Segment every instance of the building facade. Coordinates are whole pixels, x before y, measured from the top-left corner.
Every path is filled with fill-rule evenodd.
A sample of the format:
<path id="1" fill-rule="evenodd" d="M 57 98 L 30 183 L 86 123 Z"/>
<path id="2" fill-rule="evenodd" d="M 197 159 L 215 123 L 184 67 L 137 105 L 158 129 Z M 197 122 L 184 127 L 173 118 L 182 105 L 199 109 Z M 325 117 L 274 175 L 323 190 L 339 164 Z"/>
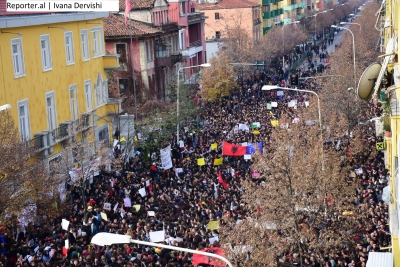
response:
<path id="1" fill-rule="evenodd" d="M 277 26 L 282 26 L 283 24 L 283 18 L 284 11 L 283 7 L 284 5 L 283 0 L 261 0 L 262 6 L 261 10 L 262 14 L 262 31 L 263 35 L 267 33 L 272 27 Z"/>
<path id="2" fill-rule="evenodd" d="M 220 39 L 230 38 L 229 34 L 237 29 L 241 29 L 245 30 L 250 38 L 254 41 L 258 41 L 261 37 L 261 28 L 262 26 L 260 14 L 260 5 L 261 4 L 246 0 L 221 0 L 217 2 L 208 0 L 210 1 L 196 5 L 196 9 L 204 13 L 206 17 L 205 36 L 206 40 L 212 41 Z"/>
<path id="3" fill-rule="evenodd" d="M 303 0 L 284 0 L 283 3 L 283 11 L 284 9 L 283 20 L 284 24 L 289 24 L 295 21 L 299 20 L 304 17 L 304 11 L 307 6 L 307 1 Z"/>
<path id="4" fill-rule="evenodd" d="M 111 54 L 116 53 L 120 54 L 120 62 L 121 68 L 116 72 L 119 88 L 124 95 L 132 95 L 136 89 L 140 100 L 152 99 L 156 98 L 162 100 L 168 96 L 168 84 L 173 81 L 176 68 L 176 63 L 182 58 L 180 53 L 179 44 L 179 28 L 177 24 L 165 21 L 165 23 L 157 25 L 153 23 L 147 23 L 130 19 L 127 26 L 123 15 L 111 13 L 105 20 L 106 51 Z M 135 79 L 131 79 L 133 75 Z"/>
<path id="5" fill-rule="evenodd" d="M 108 83 L 105 70 L 118 67 L 118 55 L 106 55 L 104 47 L 103 20 L 109 14 L 103 12 L 36 14 L 29 14 L 11 15 L 4 12 L 0 18 L 0 89 L 0 104 L 11 104 L 10 112 L 19 129 L 21 141 L 33 141 L 43 157 L 48 160 L 57 158 L 62 148 L 69 144 L 72 136 L 74 140 L 81 140 L 89 138 L 96 138 L 96 146 L 102 142 L 109 146 L 112 134 L 112 114 L 117 114 L 120 106 L 109 99 L 108 92 Z"/>

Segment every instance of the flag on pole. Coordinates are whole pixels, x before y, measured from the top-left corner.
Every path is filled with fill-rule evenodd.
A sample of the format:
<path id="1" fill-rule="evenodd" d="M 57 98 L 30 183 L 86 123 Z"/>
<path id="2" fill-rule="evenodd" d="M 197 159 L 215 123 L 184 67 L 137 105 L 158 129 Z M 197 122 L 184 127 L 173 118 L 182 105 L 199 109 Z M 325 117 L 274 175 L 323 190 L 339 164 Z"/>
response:
<path id="1" fill-rule="evenodd" d="M 224 188 L 224 189 L 228 189 L 228 186 L 225 180 L 224 180 L 220 171 L 218 171 L 218 182 L 221 183 Z"/>
<path id="2" fill-rule="evenodd" d="M 125 0 L 125 24 L 128 25 L 127 20 L 129 16 L 129 14 L 132 8 L 131 5 L 130 0 Z"/>
<path id="3" fill-rule="evenodd" d="M 201 265 L 199 264 L 212 265 L 218 267 L 225 267 L 226 265 L 226 263 L 219 259 L 201 255 L 197 254 L 193 254 L 192 261 L 192 265 Z M 213 248 L 207 248 L 199 251 L 215 254 L 224 257 L 223 251 L 222 248 L 216 247 L 211 247 Z"/>

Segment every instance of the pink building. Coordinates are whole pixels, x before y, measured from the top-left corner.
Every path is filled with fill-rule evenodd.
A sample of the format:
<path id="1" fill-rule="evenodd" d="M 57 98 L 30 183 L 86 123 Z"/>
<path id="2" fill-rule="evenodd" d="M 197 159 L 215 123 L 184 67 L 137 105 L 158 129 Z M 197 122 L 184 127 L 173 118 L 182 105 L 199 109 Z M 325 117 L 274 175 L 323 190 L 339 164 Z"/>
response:
<path id="1" fill-rule="evenodd" d="M 203 12 L 199 12 L 195 10 L 195 2 L 188 0 L 169 0 L 169 12 L 170 20 L 179 24 L 179 26 L 184 27 L 179 32 L 179 46 L 181 50 L 183 61 L 180 67 L 185 67 L 194 66 L 206 63 L 206 47 L 204 30 L 206 17 L 205 17 Z M 186 75 L 185 79 L 199 69 L 187 69 L 185 75 Z"/>
<path id="2" fill-rule="evenodd" d="M 125 95 L 129 95 L 136 89 L 139 99 L 145 100 L 150 99 L 158 99 L 163 100 L 168 97 L 169 89 L 169 84 L 175 80 L 179 68 L 198 65 L 206 62 L 204 31 L 204 14 L 195 11 L 189 0 L 131 0 L 131 9 L 129 13 L 128 27 L 125 23 L 124 15 L 125 11 L 125 0 L 120 0 L 120 14 L 111 13 L 104 23 L 106 47 L 108 52 L 121 54 L 120 62 L 122 66 L 122 70 L 115 74 L 118 80 L 120 89 Z M 181 78 L 186 79 L 192 73 L 195 69 L 188 69 L 187 73 L 181 73 Z"/>

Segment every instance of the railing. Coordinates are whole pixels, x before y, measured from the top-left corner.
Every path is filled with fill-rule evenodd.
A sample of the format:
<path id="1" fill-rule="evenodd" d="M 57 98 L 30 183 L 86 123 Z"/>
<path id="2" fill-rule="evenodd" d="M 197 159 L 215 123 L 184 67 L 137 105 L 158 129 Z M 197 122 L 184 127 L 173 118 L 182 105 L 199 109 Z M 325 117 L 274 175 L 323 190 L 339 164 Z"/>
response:
<path id="1" fill-rule="evenodd" d="M 62 124 L 61 126 L 52 131 L 52 133 L 53 141 L 56 142 L 58 140 L 64 139 L 64 138 L 68 137 L 68 125 L 66 124 Z"/>
<path id="2" fill-rule="evenodd" d="M 178 24 L 175 22 L 168 22 L 170 23 L 162 24 L 161 26 L 161 30 L 164 32 L 169 32 L 178 30 L 179 28 Z"/>
<path id="3" fill-rule="evenodd" d="M 189 43 L 189 47 L 193 47 L 202 46 L 201 40 L 199 40 Z"/>
<path id="4" fill-rule="evenodd" d="M 33 141 L 33 145 L 34 143 L 35 148 L 40 150 L 40 149 L 44 148 L 44 146 L 43 137 L 40 135 L 36 135 L 38 136 L 34 136 Z"/>
<path id="5" fill-rule="evenodd" d="M 257 25 L 261 23 L 261 19 L 259 18 L 253 20 L 253 25 Z"/>

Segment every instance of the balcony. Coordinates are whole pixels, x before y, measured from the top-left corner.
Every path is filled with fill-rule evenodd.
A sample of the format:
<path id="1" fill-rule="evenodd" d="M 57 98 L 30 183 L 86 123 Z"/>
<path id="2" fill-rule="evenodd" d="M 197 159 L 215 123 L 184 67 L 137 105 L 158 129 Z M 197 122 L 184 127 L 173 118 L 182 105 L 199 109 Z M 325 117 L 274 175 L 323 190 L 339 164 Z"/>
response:
<path id="1" fill-rule="evenodd" d="M 105 70 L 114 70 L 119 68 L 120 67 L 119 60 L 120 55 L 118 54 L 111 54 L 109 55 L 104 55 L 103 58 L 103 66 Z"/>
<path id="2" fill-rule="evenodd" d="M 263 30 L 263 35 L 264 35 L 273 27 L 264 27 Z"/>
<path id="3" fill-rule="evenodd" d="M 175 65 L 174 64 L 182 61 L 183 57 L 182 58 L 182 53 L 180 52 L 178 52 L 171 55 L 171 65 Z"/>
<path id="4" fill-rule="evenodd" d="M 170 56 L 166 57 L 156 58 L 155 61 L 156 67 L 164 67 L 172 65 L 171 62 L 171 57 Z"/>
<path id="5" fill-rule="evenodd" d="M 262 18 L 265 19 L 270 19 L 271 17 L 271 12 L 263 12 L 263 14 Z"/>
<path id="6" fill-rule="evenodd" d="M 305 5 L 302 3 L 297 3 L 299 4 L 288 5 L 290 6 L 285 6 L 284 5 L 283 10 L 288 11 L 290 11 L 296 9 L 301 8 Z"/>
<path id="7" fill-rule="evenodd" d="M 260 24 L 261 24 L 261 19 L 259 18 L 255 19 L 253 19 L 253 26 Z"/>
<path id="8" fill-rule="evenodd" d="M 204 12 L 192 12 L 187 14 L 188 22 L 189 26 L 191 24 L 195 24 L 200 22 L 206 19 L 207 17 L 204 16 Z"/>
<path id="9" fill-rule="evenodd" d="M 170 23 L 162 24 L 161 26 L 161 30 L 164 32 L 169 32 L 178 31 L 180 29 L 179 25 L 175 22 L 168 22 Z"/>
<path id="10" fill-rule="evenodd" d="M 189 47 L 183 50 L 182 51 L 182 56 L 188 58 L 186 57 L 190 57 L 203 50 L 202 42 L 199 40 L 197 40 L 189 43 Z"/>
<path id="11" fill-rule="evenodd" d="M 272 0 L 262 0 L 262 5 L 270 5 L 272 2 Z"/>

